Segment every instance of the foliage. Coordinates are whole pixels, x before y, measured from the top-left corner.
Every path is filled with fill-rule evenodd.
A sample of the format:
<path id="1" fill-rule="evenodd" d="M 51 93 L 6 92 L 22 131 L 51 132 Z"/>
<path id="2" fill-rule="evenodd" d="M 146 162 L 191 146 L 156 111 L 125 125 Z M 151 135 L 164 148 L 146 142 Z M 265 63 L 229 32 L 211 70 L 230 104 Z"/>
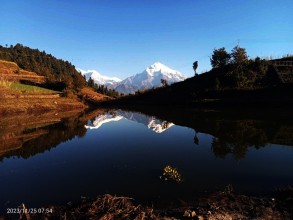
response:
<path id="1" fill-rule="evenodd" d="M 220 88 L 220 82 L 218 78 L 215 78 L 215 88 L 214 86 L 215 90 L 219 90 Z"/>
<path id="2" fill-rule="evenodd" d="M 89 78 L 89 79 L 87 83 L 88 86 L 94 89 L 94 91 L 111 97 L 118 97 L 122 95 L 118 92 L 112 89 L 108 89 L 105 85 L 100 85 L 96 84 L 92 78 Z"/>
<path id="3" fill-rule="evenodd" d="M 222 48 L 216 49 L 214 49 L 212 56 L 212 58 L 210 59 L 212 67 L 214 68 L 218 68 L 223 67 L 229 63 L 230 62 L 231 56 L 226 50 L 223 46 Z"/>
<path id="4" fill-rule="evenodd" d="M 166 79 L 161 79 L 161 83 L 163 87 L 167 87 L 168 85 L 168 83 Z"/>
<path id="5" fill-rule="evenodd" d="M 174 181 L 178 183 L 184 182 L 183 181 L 182 177 L 181 175 L 177 168 L 174 168 L 169 165 L 165 166 L 167 167 L 164 167 L 163 171 L 163 175 L 160 177 L 162 178 L 167 181 L 167 180 Z"/>
<path id="6" fill-rule="evenodd" d="M 196 71 L 198 67 L 198 61 L 195 61 L 193 64 L 193 69 L 196 76 L 197 74 L 197 72 Z"/>
<path id="7" fill-rule="evenodd" d="M 272 83 L 268 81 L 274 80 L 276 79 L 268 79 L 268 69 L 269 63 L 265 60 L 261 59 L 258 57 L 254 60 L 249 60 L 245 48 L 241 48 L 237 44 L 229 54 L 224 47 L 218 49 L 214 49 L 211 60 L 210 59 L 213 70 L 209 72 L 214 72 L 213 86 L 209 86 L 209 88 L 213 88 L 217 91 L 220 87 L 225 88 L 235 88 L 239 89 L 246 88 L 253 89 L 262 87 L 267 86 Z"/>
<path id="8" fill-rule="evenodd" d="M 47 83 L 51 85 L 57 84 L 63 81 L 65 88 L 60 88 L 60 90 L 65 89 L 74 91 L 78 91 L 86 85 L 86 81 L 84 78 L 75 68 L 70 62 L 55 58 L 55 57 L 42 51 L 42 52 L 37 49 L 33 49 L 26 47 L 21 44 L 16 44 L 15 46 L 11 45 L 10 47 L 4 47 L 0 45 L 0 59 L 1 59 L 17 63 L 19 67 L 25 70 L 31 71 L 43 76 L 47 77 Z"/>
<path id="9" fill-rule="evenodd" d="M 246 49 L 244 48 L 242 48 L 237 45 L 237 46 L 234 47 L 231 53 L 231 59 L 232 59 L 231 61 L 232 63 L 237 65 L 241 65 L 245 64 L 248 60 L 248 55 L 247 57 Z"/>

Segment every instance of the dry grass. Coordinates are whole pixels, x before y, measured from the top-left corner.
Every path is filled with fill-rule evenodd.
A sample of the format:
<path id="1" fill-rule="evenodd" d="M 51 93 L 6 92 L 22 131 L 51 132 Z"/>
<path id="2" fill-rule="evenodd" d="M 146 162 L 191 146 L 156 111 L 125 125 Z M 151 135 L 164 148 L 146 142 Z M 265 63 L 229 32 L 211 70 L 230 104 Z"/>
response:
<path id="1" fill-rule="evenodd" d="M 38 75 L 37 73 L 24 70 L 20 68 L 19 67 L 16 63 L 2 60 L 0 60 L 0 79 L 4 80 L 9 81 L 17 82 L 21 80 L 25 80 L 38 83 L 42 83 L 45 82 L 45 77 L 43 76 Z"/>
<path id="2" fill-rule="evenodd" d="M 136 220 L 155 219 L 159 219 L 157 215 L 154 214 L 153 209 L 144 207 L 140 205 L 133 205 L 133 199 L 125 197 L 118 197 L 107 194 L 106 195 L 98 197 L 92 201 L 85 201 L 81 204 L 75 207 L 73 206 L 65 208 L 60 207 L 53 207 L 53 212 L 49 214 L 45 215 L 34 215 L 26 216 L 22 215 L 21 217 L 24 217 L 32 219 L 63 219 L 61 220 L 70 219 L 89 219 L 112 220 L 127 220 Z"/>
<path id="3" fill-rule="evenodd" d="M 19 68 L 17 64 L 14 62 L 7 61 L 3 60 L 0 60 L 0 69 L 3 68 L 15 69 Z"/>
<path id="4" fill-rule="evenodd" d="M 87 88 L 83 88 L 81 92 L 82 96 L 83 99 L 90 102 L 95 103 L 107 100 L 110 100 L 114 98 L 95 92 L 92 88 L 85 87 Z"/>

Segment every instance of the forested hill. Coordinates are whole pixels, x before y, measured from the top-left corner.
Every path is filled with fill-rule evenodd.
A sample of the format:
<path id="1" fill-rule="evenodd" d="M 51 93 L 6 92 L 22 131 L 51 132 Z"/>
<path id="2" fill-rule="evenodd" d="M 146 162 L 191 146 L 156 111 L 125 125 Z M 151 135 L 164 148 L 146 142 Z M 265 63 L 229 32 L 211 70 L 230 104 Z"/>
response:
<path id="1" fill-rule="evenodd" d="M 32 49 L 21 44 L 16 44 L 15 46 L 5 47 L 0 45 L 0 59 L 10 61 L 17 63 L 20 68 L 37 73 L 39 75 L 47 77 L 47 82 L 54 87 L 54 85 L 59 85 L 59 89 L 78 90 L 82 88 L 86 85 L 86 81 L 82 75 L 76 70 L 74 65 L 67 61 L 61 60 L 63 59 L 58 59 L 51 55 L 46 53 L 45 51 L 41 51 L 37 49 Z"/>

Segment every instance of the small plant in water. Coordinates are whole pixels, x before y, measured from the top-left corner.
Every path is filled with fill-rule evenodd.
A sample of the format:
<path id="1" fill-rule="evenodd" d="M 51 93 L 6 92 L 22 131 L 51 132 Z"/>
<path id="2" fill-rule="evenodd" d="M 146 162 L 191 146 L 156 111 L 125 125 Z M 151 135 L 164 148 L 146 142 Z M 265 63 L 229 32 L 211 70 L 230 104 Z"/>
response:
<path id="1" fill-rule="evenodd" d="M 178 183 L 184 182 L 183 181 L 182 177 L 181 175 L 177 168 L 174 168 L 169 165 L 167 165 L 163 170 L 163 174 L 160 178 L 166 181 L 174 181 Z"/>

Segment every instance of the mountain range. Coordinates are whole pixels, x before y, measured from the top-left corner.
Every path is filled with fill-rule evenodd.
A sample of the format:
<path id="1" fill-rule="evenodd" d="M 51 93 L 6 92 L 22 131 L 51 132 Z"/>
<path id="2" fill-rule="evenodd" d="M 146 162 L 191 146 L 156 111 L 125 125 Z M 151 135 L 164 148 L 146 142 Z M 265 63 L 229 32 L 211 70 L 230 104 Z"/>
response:
<path id="1" fill-rule="evenodd" d="M 121 93 L 128 94 L 128 93 L 133 94 L 139 90 L 143 90 L 160 87 L 161 85 L 161 79 L 166 80 L 167 84 L 171 84 L 182 81 L 187 78 L 178 71 L 174 70 L 159 62 L 156 62 L 148 67 L 140 73 L 131 76 L 126 78 L 127 79 L 121 80 L 116 77 L 111 77 L 105 76 L 94 70 L 90 70 L 86 71 L 79 69 L 78 70 L 82 75 L 86 77 L 86 79 L 93 78 L 94 82 L 100 85 L 106 85 L 109 89 L 113 89 Z"/>
<path id="2" fill-rule="evenodd" d="M 99 73 L 98 71 L 94 70 L 87 70 L 87 71 L 77 68 L 77 72 L 78 71 L 85 77 L 87 81 L 91 78 L 95 81 L 94 82 L 98 84 L 99 85 L 105 85 L 107 86 L 112 85 L 121 81 L 122 80 L 116 77 L 111 77 L 105 76 Z"/>

